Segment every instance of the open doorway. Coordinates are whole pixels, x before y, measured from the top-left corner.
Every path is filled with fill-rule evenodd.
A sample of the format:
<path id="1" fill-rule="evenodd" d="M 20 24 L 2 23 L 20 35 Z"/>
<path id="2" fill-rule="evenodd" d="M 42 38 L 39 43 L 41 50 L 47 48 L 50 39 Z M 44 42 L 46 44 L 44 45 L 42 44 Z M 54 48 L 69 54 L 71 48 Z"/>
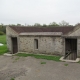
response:
<path id="1" fill-rule="evenodd" d="M 70 39 L 66 38 L 65 41 L 65 59 L 74 60 L 77 58 L 77 39 Z"/>
<path id="2" fill-rule="evenodd" d="M 17 37 L 13 37 L 11 38 L 12 40 L 12 52 L 13 54 L 18 52 L 18 46 L 17 41 Z"/>

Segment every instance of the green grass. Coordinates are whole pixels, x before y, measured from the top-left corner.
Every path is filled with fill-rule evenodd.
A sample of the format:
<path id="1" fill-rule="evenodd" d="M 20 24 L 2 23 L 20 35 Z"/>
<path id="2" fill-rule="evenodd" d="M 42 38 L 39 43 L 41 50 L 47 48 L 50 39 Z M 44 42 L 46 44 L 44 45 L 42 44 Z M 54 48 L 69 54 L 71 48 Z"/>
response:
<path id="1" fill-rule="evenodd" d="M 15 58 L 16 59 L 12 62 L 14 63 L 17 62 L 20 58 L 21 57 L 19 57 Z"/>
<path id="2" fill-rule="evenodd" d="M 80 61 L 76 62 L 80 64 Z"/>
<path id="3" fill-rule="evenodd" d="M 16 61 L 20 59 L 20 57 L 18 57 L 15 59 Z"/>
<path id="4" fill-rule="evenodd" d="M 16 80 L 13 78 L 9 79 L 12 80 Z"/>
<path id="5" fill-rule="evenodd" d="M 0 35 L 0 43 L 5 44 L 2 46 L 0 46 L 0 55 L 4 54 L 4 53 L 8 52 L 7 46 L 6 43 L 6 35 Z"/>
<path id="6" fill-rule="evenodd" d="M 34 57 L 38 59 L 43 59 L 56 61 L 60 61 L 59 58 L 60 60 L 60 56 L 50 56 L 44 55 L 32 54 L 21 53 L 17 53 L 19 54 L 16 54 L 16 56 L 23 57 L 28 57 L 29 56 Z"/>
<path id="7" fill-rule="evenodd" d="M 63 64 L 66 66 L 68 66 L 68 64 Z"/>
<path id="8" fill-rule="evenodd" d="M 41 64 L 46 64 L 46 62 L 41 62 Z"/>
<path id="9" fill-rule="evenodd" d="M 6 44 L 6 35 L 0 35 L 0 43 Z"/>

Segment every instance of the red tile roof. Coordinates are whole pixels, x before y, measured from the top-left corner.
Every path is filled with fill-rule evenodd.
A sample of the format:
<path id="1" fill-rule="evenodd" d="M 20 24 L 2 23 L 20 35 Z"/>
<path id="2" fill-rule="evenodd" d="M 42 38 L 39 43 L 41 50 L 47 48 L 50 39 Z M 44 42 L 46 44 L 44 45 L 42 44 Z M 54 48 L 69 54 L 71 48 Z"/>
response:
<path id="1" fill-rule="evenodd" d="M 10 28 L 11 28 L 18 33 L 29 32 L 63 32 L 61 33 L 65 34 L 73 30 L 75 28 L 73 26 L 69 26 L 59 27 L 26 27 L 22 26 L 24 27 L 20 26 L 22 27 L 16 26 L 10 26 Z"/>

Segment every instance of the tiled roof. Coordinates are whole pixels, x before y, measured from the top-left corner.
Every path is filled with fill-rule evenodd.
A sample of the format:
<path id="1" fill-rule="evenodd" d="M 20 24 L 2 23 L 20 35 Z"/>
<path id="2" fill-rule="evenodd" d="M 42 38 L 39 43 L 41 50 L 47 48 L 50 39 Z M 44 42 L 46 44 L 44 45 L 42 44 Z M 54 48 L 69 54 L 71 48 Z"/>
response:
<path id="1" fill-rule="evenodd" d="M 65 34 L 73 30 L 75 28 L 73 26 L 69 26 L 59 27 L 26 27 L 22 26 L 24 27 L 20 26 L 22 27 L 16 26 L 10 26 L 10 28 L 11 28 L 18 33 L 29 32 L 63 32 L 61 33 Z"/>

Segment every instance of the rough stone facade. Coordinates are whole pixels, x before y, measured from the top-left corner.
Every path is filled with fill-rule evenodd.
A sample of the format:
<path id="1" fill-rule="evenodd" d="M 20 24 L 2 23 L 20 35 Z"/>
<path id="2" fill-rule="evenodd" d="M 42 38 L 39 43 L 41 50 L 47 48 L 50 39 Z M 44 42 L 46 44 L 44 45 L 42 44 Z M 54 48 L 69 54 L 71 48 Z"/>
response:
<path id="1" fill-rule="evenodd" d="M 62 56 L 63 50 L 63 41 L 61 37 L 40 37 L 42 36 L 38 37 L 34 37 L 28 36 L 30 37 L 26 36 L 21 36 L 20 38 L 19 36 L 20 45 L 19 43 L 19 48 L 20 52 L 25 52 L 23 51 L 28 52 L 26 51 L 30 52 L 34 52 L 37 53 L 35 52 L 39 53 L 43 53 L 56 54 L 61 54 Z M 35 39 L 38 39 L 38 47 L 39 45 L 38 49 L 35 49 L 34 46 L 35 45 L 34 42 Z"/>
<path id="2" fill-rule="evenodd" d="M 7 46 L 10 52 L 12 52 L 12 42 L 11 37 L 17 37 L 18 40 L 18 34 L 13 30 L 9 27 L 7 27 L 6 30 L 6 34 Z"/>

